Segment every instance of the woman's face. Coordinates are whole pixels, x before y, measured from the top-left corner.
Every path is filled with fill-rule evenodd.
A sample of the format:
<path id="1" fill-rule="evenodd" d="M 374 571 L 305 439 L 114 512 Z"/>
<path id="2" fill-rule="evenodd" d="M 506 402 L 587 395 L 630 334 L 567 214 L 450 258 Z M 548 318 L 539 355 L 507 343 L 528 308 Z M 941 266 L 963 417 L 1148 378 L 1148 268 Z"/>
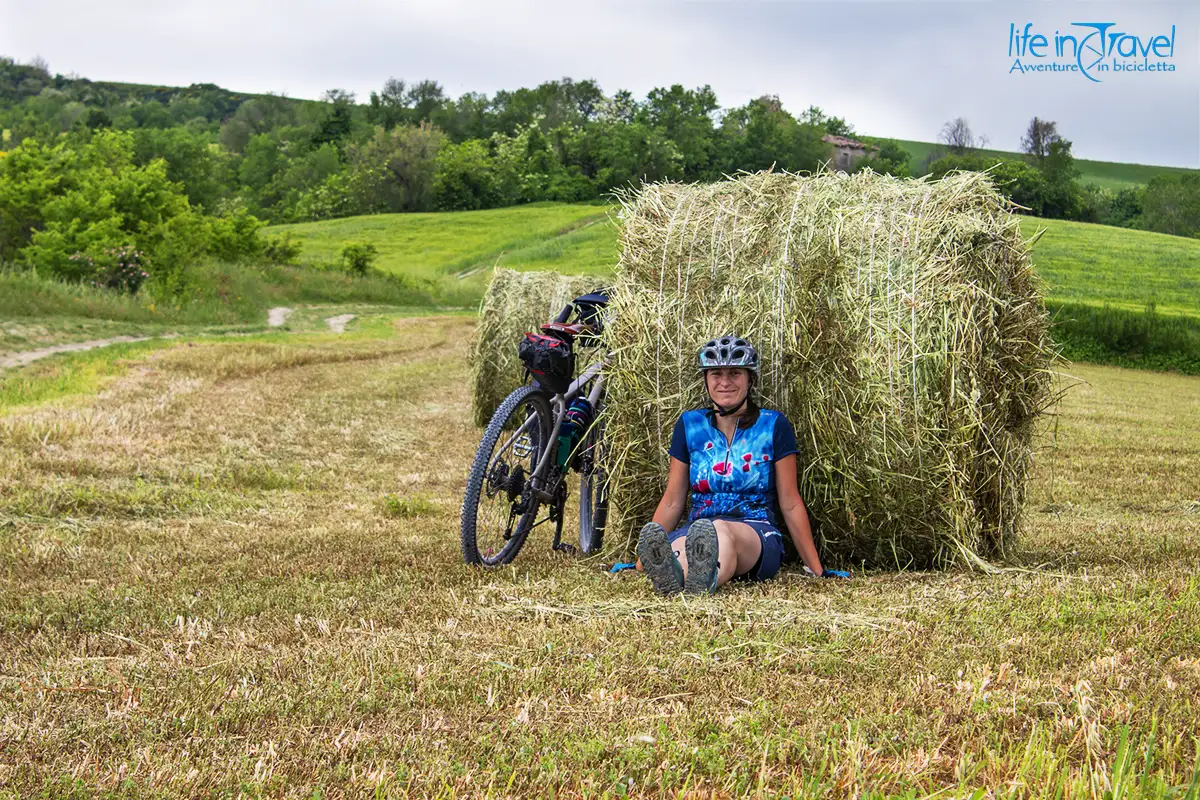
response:
<path id="1" fill-rule="evenodd" d="M 737 406 L 748 393 L 749 385 L 749 372 L 746 368 L 734 367 L 724 367 L 705 371 L 706 386 L 711 399 L 718 405 L 725 408 Z"/>

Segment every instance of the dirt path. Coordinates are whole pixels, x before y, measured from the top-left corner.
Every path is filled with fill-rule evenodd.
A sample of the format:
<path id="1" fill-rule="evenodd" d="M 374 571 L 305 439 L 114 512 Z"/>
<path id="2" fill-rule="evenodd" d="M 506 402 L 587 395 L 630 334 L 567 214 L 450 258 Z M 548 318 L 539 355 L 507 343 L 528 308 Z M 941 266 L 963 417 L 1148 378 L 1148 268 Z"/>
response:
<path id="1" fill-rule="evenodd" d="M 356 318 L 356 314 L 343 314 L 325 319 L 331 331 L 338 333 L 344 333 L 347 323 Z"/>
<path id="2" fill-rule="evenodd" d="M 8 354 L 0 357 L 0 369 L 22 366 L 47 357 L 61 353 L 85 351 L 120 343 L 129 343 L 145 341 L 158 337 L 144 336 L 137 337 L 131 336 L 117 336 L 108 338 L 58 345 L 22 352 Z"/>
<path id="3" fill-rule="evenodd" d="M 141 342 L 156 338 L 173 338 L 179 334 L 167 334 L 163 336 L 132 336 L 124 335 L 80 342 L 56 345 L 23 352 L 0 353 L 0 370 L 23 366 L 50 356 L 63 353 L 85 351 L 122 343 Z M 284 325 L 295 309 L 284 307 L 275 307 L 268 310 L 268 326 L 273 327 L 280 327 Z M 342 314 L 325 319 L 329 329 L 335 333 L 344 333 L 347 324 L 359 316 L 355 314 Z"/>

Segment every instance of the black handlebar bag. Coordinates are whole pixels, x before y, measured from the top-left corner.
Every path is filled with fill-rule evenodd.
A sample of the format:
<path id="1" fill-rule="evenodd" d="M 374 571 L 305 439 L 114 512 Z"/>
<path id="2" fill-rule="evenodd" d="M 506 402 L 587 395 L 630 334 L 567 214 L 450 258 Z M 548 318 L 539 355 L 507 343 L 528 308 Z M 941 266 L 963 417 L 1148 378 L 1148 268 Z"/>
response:
<path id="1" fill-rule="evenodd" d="M 572 342 L 556 336 L 532 333 L 526 333 L 524 339 L 519 343 L 518 354 L 520 359 L 542 388 L 554 394 L 565 393 L 571 384 L 575 370 L 575 358 Z"/>

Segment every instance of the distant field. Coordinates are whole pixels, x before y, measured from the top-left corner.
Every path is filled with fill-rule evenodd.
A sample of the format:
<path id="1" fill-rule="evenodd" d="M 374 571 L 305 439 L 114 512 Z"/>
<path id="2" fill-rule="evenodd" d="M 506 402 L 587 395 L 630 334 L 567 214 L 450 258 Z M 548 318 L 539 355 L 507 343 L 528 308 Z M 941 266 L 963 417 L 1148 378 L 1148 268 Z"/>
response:
<path id="1" fill-rule="evenodd" d="M 417 276 L 434 277 L 474 270 L 470 286 L 483 281 L 494 262 L 516 269 L 546 269 L 569 273 L 608 273 L 618 259 L 617 229 L 604 207 L 589 205 L 540 204 L 532 206 L 463 213 L 382 215 L 269 228 L 271 234 L 288 231 L 305 246 L 304 259 L 335 259 L 344 241 L 359 240 L 373 242 L 380 251 L 379 266 L 384 270 Z M 1200 316 L 1200 240 L 1091 224 L 1022 217 L 1022 231 L 1027 238 L 1047 229 L 1034 248 L 1034 261 L 1049 286 L 1050 299 L 1140 311 L 1153 302 L 1159 311 Z"/>
<path id="2" fill-rule="evenodd" d="M 1076 163 L 1081 172 L 1080 180 L 1085 183 L 1092 183 L 1109 189 L 1119 189 L 1146 183 L 1157 175 L 1166 172 L 1177 172 L 1184 173 L 1197 171 L 1175 167 L 1108 162 L 1077 159 Z M 933 148 L 938 147 L 934 143 L 905 140 L 896 140 L 910 155 L 914 169 L 921 164 Z M 1007 159 L 1018 159 L 1023 158 L 1022 154 L 1008 151 L 985 149 L 982 153 Z"/>
<path id="3" fill-rule="evenodd" d="M 377 266 L 385 271 L 420 277 L 433 278 L 491 267 L 495 263 L 515 268 L 553 268 L 562 271 L 597 271 L 615 264 L 615 249 L 606 250 L 615 236 L 601 232 L 610 227 L 606 205 L 541 203 L 508 208 L 466 212 L 371 215 L 319 222 L 274 226 L 268 229 L 268 234 L 289 234 L 304 247 L 302 261 L 317 263 L 338 262 L 343 244 L 358 241 L 373 243 L 379 250 Z"/>
<path id="4" fill-rule="evenodd" d="M 1157 233 L 1075 222 L 1021 217 L 1022 231 L 1028 238 L 1044 227 L 1047 231 L 1033 247 L 1034 261 L 1039 272 L 1049 285 L 1048 297 L 1095 305 L 1104 304 L 1139 311 L 1152 302 L 1160 312 L 1200 316 L 1200 241 Z"/>

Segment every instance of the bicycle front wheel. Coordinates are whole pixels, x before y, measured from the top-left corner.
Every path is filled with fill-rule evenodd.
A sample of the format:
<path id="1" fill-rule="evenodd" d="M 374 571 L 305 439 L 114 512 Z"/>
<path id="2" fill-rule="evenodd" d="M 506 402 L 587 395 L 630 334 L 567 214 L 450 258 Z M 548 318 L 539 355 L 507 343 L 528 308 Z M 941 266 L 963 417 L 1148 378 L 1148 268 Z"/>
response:
<path id="1" fill-rule="evenodd" d="M 474 458 L 461 513 L 461 547 L 465 563 L 496 567 L 508 563 L 517 555 L 535 521 L 539 502 L 528 489 L 528 480 L 551 436 L 553 418 L 548 396 L 535 386 L 522 386 L 509 395 L 492 417 Z"/>

